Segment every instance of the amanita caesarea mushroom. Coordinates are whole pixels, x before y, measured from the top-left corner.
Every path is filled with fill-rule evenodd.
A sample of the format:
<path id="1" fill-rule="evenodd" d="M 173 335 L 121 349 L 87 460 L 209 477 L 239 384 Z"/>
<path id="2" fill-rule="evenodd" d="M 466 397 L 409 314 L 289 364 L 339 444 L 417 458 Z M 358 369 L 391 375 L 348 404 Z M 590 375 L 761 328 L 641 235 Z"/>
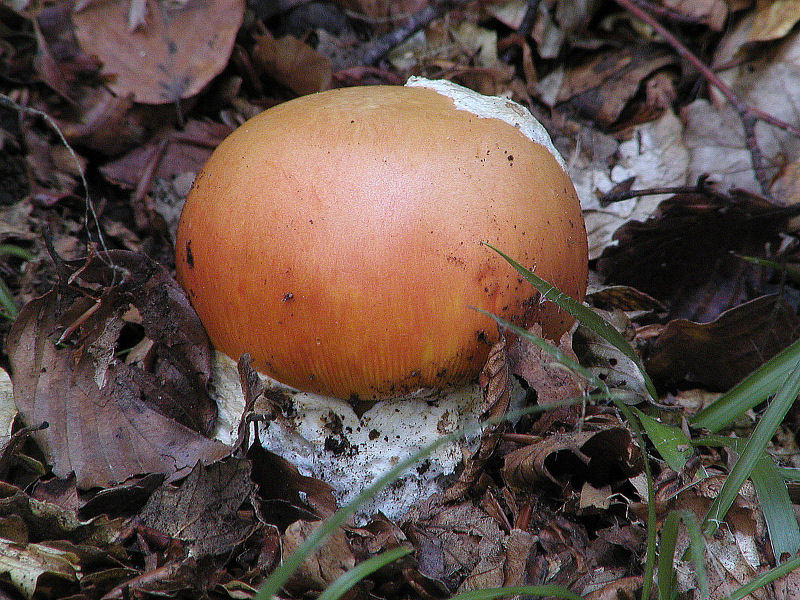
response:
<path id="1" fill-rule="evenodd" d="M 533 288 L 481 241 L 495 246 L 579 301 L 584 297 L 587 275 L 587 240 L 579 203 L 561 158 L 543 127 L 521 106 L 509 100 L 484 96 L 450 82 L 412 78 L 406 86 L 373 86 L 338 89 L 301 97 L 268 109 L 242 125 L 220 144 L 196 179 L 183 208 L 176 239 L 176 272 L 218 351 L 234 359 L 247 352 L 254 358 L 253 367 L 277 384 L 302 392 L 303 402 L 345 411 L 349 402 L 394 399 L 389 403 L 394 414 L 413 394 L 430 396 L 455 387 L 457 411 L 467 410 L 463 392 L 476 378 L 498 333 L 493 321 L 473 308 L 481 308 L 525 327 L 539 322 L 546 337 L 557 340 L 573 320 L 550 302 L 541 303 Z M 363 427 L 356 415 L 345 417 L 346 427 Z"/>

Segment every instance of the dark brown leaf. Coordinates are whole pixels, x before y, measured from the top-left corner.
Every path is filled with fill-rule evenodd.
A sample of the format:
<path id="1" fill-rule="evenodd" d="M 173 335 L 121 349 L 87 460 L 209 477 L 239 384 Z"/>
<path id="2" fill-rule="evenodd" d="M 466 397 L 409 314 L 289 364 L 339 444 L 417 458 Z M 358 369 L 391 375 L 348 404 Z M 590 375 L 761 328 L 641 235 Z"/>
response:
<path id="1" fill-rule="evenodd" d="M 653 376 L 671 383 L 686 379 L 706 386 L 714 390 L 726 390 L 796 339 L 800 333 L 800 319 L 776 294 L 758 298 L 726 311 L 711 323 L 701 324 L 684 319 L 673 320 L 655 337 L 650 341 L 645 353 L 647 369 Z"/>
<path id="2" fill-rule="evenodd" d="M 340 576 L 354 567 L 356 562 L 343 530 L 338 528 L 315 551 L 304 560 L 287 585 L 291 589 L 307 591 L 308 589 L 321 591 L 327 587 Z M 283 553 L 286 557 L 302 545 L 315 528 L 319 526 L 320 522 L 297 521 L 288 527 L 282 539 Z"/>
<path id="3" fill-rule="evenodd" d="M 511 384 L 505 336 L 501 336 L 500 340 L 490 349 L 486 364 L 481 372 L 479 380 L 483 393 L 482 408 L 482 418 L 501 418 L 508 410 L 511 398 Z M 482 433 L 478 448 L 465 462 L 464 468 L 456 482 L 444 493 L 443 502 L 454 502 L 465 497 L 469 490 L 478 480 L 483 472 L 486 462 L 491 458 L 500 436 L 505 429 L 505 423 L 501 422 L 488 427 Z"/>
<path id="4" fill-rule="evenodd" d="M 508 354 L 512 373 L 522 378 L 532 388 L 536 390 L 538 405 L 555 407 L 566 402 L 572 402 L 584 397 L 585 386 L 582 378 L 572 373 L 562 365 L 556 363 L 552 357 L 540 348 L 520 338 L 512 343 Z M 559 341 L 559 349 L 574 360 L 578 360 L 572 349 L 572 334 L 566 331 Z M 541 328 L 537 326 L 532 331 L 541 337 Z"/>
<path id="5" fill-rule="evenodd" d="M 741 193 L 728 198 L 696 194 L 675 195 L 661 203 L 656 215 L 645 222 L 630 221 L 613 235 L 618 244 L 605 250 L 598 266 L 610 283 L 630 285 L 666 304 L 672 318 L 684 318 L 700 322 L 709 322 L 726 310 L 769 291 L 766 287 L 768 272 L 765 268 L 746 262 L 731 253 L 762 256 L 766 245 L 778 242 L 778 233 L 788 218 L 764 200 Z"/>
<path id="6" fill-rule="evenodd" d="M 572 111 L 596 120 L 601 125 L 608 126 L 615 122 L 629 101 L 639 89 L 645 77 L 657 70 L 673 63 L 675 59 L 663 50 L 662 46 L 651 44 L 641 44 L 599 53 L 588 63 L 572 69 L 566 73 L 555 104 L 559 110 Z"/>
<path id="7" fill-rule="evenodd" d="M 415 548 L 420 571 L 424 576 L 442 581 L 453 590 L 464 580 L 464 589 L 474 589 L 478 587 L 497 587 L 503 584 L 503 563 L 502 542 L 505 537 L 496 521 L 470 502 L 441 506 L 439 498 L 433 498 L 419 503 L 406 515 L 403 529 Z"/>
<path id="8" fill-rule="evenodd" d="M 613 424 L 609 418 L 599 417 L 598 423 L 589 418 L 584 426 L 598 426 L 601 430 L 554 434 L 506 454 L 503 476 L 510 488 L 521 491 L 546 485 L 567 489 L 579 490 L 585 481 L 597 487 L 630 477 L 641 470 L 641 455 L 630 433 L 626 428 Z"/>
<path id="9" fill-rule="evenodd" d="M 139 184 L 143 173 L 151 171 L 153 177 L 170 179 L 187 172 L 197 173 L 215 148 L 233 129 L 226 125 L 193 120 L 187 123 L 181 131 L 169 130 L 153 137 L 149 142 L 138 147 L 116 160 L 105 164 L 100 170 L 109 181 L 127 188 L 136 188 Z"/>

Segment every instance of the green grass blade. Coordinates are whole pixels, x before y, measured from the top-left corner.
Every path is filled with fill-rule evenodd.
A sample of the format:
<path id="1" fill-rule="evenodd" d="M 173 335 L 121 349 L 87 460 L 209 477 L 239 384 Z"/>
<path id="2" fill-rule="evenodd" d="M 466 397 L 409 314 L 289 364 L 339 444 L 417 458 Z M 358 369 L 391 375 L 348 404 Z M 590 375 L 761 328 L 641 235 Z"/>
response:
<path id="1" fill-rule="evenodd" d="M 750 477 L 754 485 L 765 520 L 773 553 L 778 561 L 785 553 L 793 557 L 800 549 L 800 531 L 786 484 L 771 456 L 764 454 L 757 463 Z"/>
<path id="2" fill-rule="evenodd" d="M 673 471 L 681 472 L 692 452 L 691 441 L 679 427 L 666 425 L 656 420 L 637 409 L 634 409 L 648 436 L 661 456 Z"/>
<path id="3" fill-rule="evenodd" d="M 742 380 L 722 396 L 691 419 L 690 424 L 694 427 L 701 427 L 716 432 L 734 421 L 747 410 L 760 403 L 776 392 L 780 384 L 800 360 L 800 340 L 797 340 Z"/>
<path id="4" fill-rule="evenodd" d="M 0 306 L 4 309 L 5 313 L 2 315 L 6 318 L 10 320 L 16 319 L 20 309 L 18 308 L 11 292 L 1 277 L 0 279 Z"/>
<path id="5" fill-rule="evenodd" d="M 676 510 L 669 512 L 661 528 L 661 542 L 659 547 L 658 570 L 657 580 L 659 600 L 673 600 L 678 596 L 677 573 L 674 563 L 674 555 L 680 522 L 684 523 L 689 539 L 689 545 L 687 551 L 693 563 L 700 598 L 709 598 L 708 581 L 704 554 L 705 548 L 705 541 L 700 530 L 696 517 L 692 512 L 685 510 Z"/>
<path id="6" fill-rule="evenodd" d="M 590 370 L 585 368 L 552 343 L 537 335 L 513 324 L 489 312 L 479 308 L 474 308 L 479 312 L 491 318 L 501 327 L 519 336 L 543 350 L 548 354 L 556 361 L 571 370 L 572 372 L 581 376 L 593 385 L 594 387 L 608 392 L 607 385 Z"/>
<path id="7" fill-rule="evenodd" d="M 337 600 L 344 594 L 361 581 L 382 567 L 398 559 L 411 553 L 414 549 L 406 547 L 402 547 L 383 552 L 360 563 L 339 577 L 332 583 L 319 595 L 317 600 Z"/>
<path id="8" fill-rule="evenodd" d="M 751 476 L 766 523 L 774 556 L 779 557 L 784 553 L 795 554 L 800 548 L 800 527 L 796 521 L 786 481 L 800 481 L 800 469 L 778 467 L 771 456 L 765 451 L 756 463 Z M 710 435 L 692 441 L 693 445 L 702 446 L 726 446 L 741 454 L 746 449 L 746 441 L 738 438 Z"/>
<path id="9" fill-rule="evenodd" d="M 13 295 L 4 281 L 0 278 L 0 307 L 5 310 L 4 314 L 0 313 L 1 316 L 10 320 L 16 319 L 19 310 L 14 300 Z M 12 244 L 0 244 L 0 257 L 7 256 L 14 256 L 20 258 L 25 261 L 33 260 L 34 256 L 30 252 Z"/>
<path id="10" fill-rule="evenodd" d="M 530 585 L 528 586 L 514 586 L 467 591 L 452 596 L 449 600 L 492 600 L 517 595 L 560 598 L 567 600 L 582 600 L 580 596 L 562 587 L 554 585 Z"/>
<path id="11" fill-rule="evenodd" d="M 754 430 L 740 455 L 707 513 L 704 525 L 704 533 L 709 534 L 714 532 L 735 500 L 739 490 L 749 476 L 764 453 L 767 445 L 800 392 L 800 362 L 798 362 L 786 378 L 776 393 Z"/>
<path id="12" fill-rule="evenodd" d="M 534 274 L 496 248 L 487 243 L 482 243 L 499 254 L 539 291 L 543 299 L 552 301 L 563 310 L 570 314 L 582 324 L 610 343 L 635 363 L 642 374 L 648 391 L 654 401 L 658 396 L 654 385 L 633 348 L 612 325 L 595 313 Z M 645 455 L 644 465 L 647 482 L 647 547 L 643 583 L 642 598 L 648 598 L 656 557 L 655 550 L 656 534 L 655 494 L 651 467 Z M 641 425 L 631 410 L 614 394 L 609 394 L 616 407 L 622 412 L 633 430 L 642 451 L 646 455 L 646 445 Z M 593 374 L 589 381 L 595 380 Z"/>
<path id="13" fill-rule="evenodd" d="M 680 514 L 689 535 L 689 548 L 694 566 L 698 589 L 700 590 L 699 598 L 710 598 L 709 592 L 708 579 L 706 568 L 705 552 L 706 544 L 701 531 L 696 515 L 688 510 L 680 510 Z"/>
<path id="14" fill-rule="evenodd" d="M 777 467 L 777 470 L 781 477 L 784 481 L 793 482 L 795 483 L 800 482 L 800 468 L 786 467 Z"/>
<path id="15" fill-rule="evenodd" d="M 15 245 L 11 244 L 0 244 L 0 256 L 14 256 L 19 258 L 25 261 L 30 261 L 34 259 L 34 255 L 28 251 Z"/>
<path id="16" fill-rule="evenodd" d="M 575 318 L 598 335 L 602 337 L 635 363 L 641 372 L 647 389 L 653 400 L 657 400 L 658 396 L 655 386 L 644 368 L 637 353 L 623 336 L 609 323 L 597 314 L 533 273 L 498 249 L 485 242 L 482 243 L 496 252 L 501 256 L 540 293 L 543 299 L 553 302 L 560 308 Z"/>
<path id="17" fill-rule="evenodd" d="M 725 600 L 740 600 L 747 597 L 760 588 L 771 583 L 797 569 L 800 568 L 800 556 L 797 556 L 785 562 L 756 577 L 738 589 L 732 594 L 728 596 Z"/>
<path id="18" fill-rule="evenodd" d="M 662 526 L 657 565 L 657 586 L 658 600 L 674 600 L 677 596 L 677 577 L 674 565 L 674 554 L 680 521 L 679 512 L 670 510 Z"/>
<path id="19" fill-rule="evenodd" d="M 769 268 L 785 274 L 786 278 L 795 283 L 800 283 L 800 268 L 795 264 L 780 263 L 776 261 L 750 256 L 734 254 L 737 258 L 755 265 Z"/>

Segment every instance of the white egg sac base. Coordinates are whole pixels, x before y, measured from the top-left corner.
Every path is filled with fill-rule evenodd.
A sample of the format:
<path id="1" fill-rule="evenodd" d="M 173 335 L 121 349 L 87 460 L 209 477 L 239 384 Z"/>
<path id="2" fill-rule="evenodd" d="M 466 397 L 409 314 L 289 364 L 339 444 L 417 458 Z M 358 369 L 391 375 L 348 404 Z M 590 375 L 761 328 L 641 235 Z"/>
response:
<path id="1" fill-rule="evenodd" d="M 340 506 L 348 502 L 399 462 L 447 434 L 462 429 L 470 431 L 469 438 L 440 446 L 425 459 L 360 507 L 357 514 L 361 522 L 379 511 L 392 520 L 401 517 L 413 503 L 443 489 L 451 482 L 467 451 L 474 450 L 478 440 L 482 393 L 478 385 L 472 385 L 427 396 L 422 391 L 412 396 L 378 402 L 359 418 L 349 403 L 338 399 L 292 390 L 262 375 L 267 384 L 284 392 L 293 405 L 282 422 L 257 423 L 259 440 L 264 448 L 281 456 L 296 466 L 301 474 L 322 480 L 332 487 Z M 220 353 L 216 353 L 212 375 L 212 383 L 218 407 L 218 417 L 215 433 L 217 439 L 229 445 L 235 444 L 239 423 L 245 406 L 235 361 Z M 255 412 L 263 411 L 265 399 L 256 401 Z"/>

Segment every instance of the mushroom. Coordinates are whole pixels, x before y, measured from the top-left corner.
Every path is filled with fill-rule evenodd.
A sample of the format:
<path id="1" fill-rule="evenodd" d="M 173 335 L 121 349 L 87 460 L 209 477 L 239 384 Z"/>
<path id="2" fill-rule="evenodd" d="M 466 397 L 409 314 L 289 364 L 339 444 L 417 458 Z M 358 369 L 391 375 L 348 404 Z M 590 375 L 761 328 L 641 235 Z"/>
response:
<path id="1" fill-rule="evenodd" d="M 533 289 L 482 241 L 500 249 L 577 300 L 583 299 L 587 278 L 587 240 L 579 203 L 561 158 L 541 125 L 521 106 L 508 100 L 483 96 L 453 83 L 412 78 L 406 86 L 374 86 L 337 89 L 301 97 L 268 109 L 246 122 L 219 145 L 195 180 L 180 217 L 176 243 L 176 273 L 216 348 L 234 359 L 249 351 L 256 370 L 291 388 L 347 400 L 380 400 L 422 390 L 460 386 L 476 378 L 498 334 L 492 320 L 472 308 L 480 308 L 526 327 L 539 322 L 545 336 L 557 341 L 573 320 L 550 302 L 541 302 Z"/>

